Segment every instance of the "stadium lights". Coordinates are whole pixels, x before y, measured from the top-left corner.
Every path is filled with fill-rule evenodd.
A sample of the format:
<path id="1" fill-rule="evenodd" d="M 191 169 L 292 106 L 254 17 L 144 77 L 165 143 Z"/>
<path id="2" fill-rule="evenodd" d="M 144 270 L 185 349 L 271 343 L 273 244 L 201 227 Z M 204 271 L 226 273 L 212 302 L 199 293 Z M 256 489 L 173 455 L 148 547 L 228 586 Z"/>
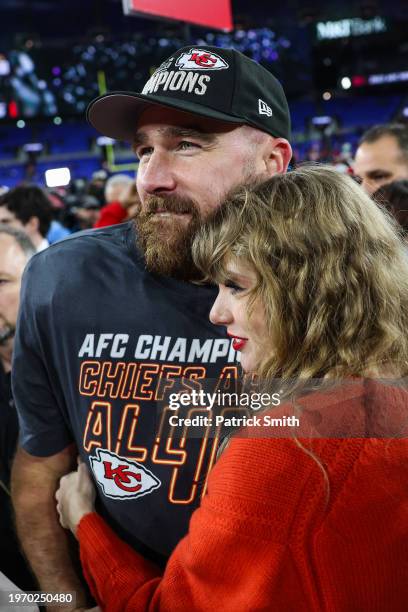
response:
<path id="1" fill-rule="evenodd" d="M 341 87 L 346 90 L 351 88 L 352 83 L 350 78 L 348 77 L 343 77 L 341 80 Z"/>
<path id="2" fill-rule="evenodd" d="M 115 145 L 116 140 L 109 137 L 104 136 L 100 136 L 96 138 L 96 144 L 99 146 Z"/>
<path id="3" fill-rule="evenodd" d="M 59 187 L 68 185 L 71 179 L 70 169 L 66 167 L 61 167 L 63 168 L 58 168 L 50 169 L 45 172 L 45 178 L 47 187 Z"/>
<path id="4" fill-rule="evenodd" d="M 380 85 L 399 82 L 408 81 L 408 71 L 404 71 L 402 72 L 396 72 L 381 74 L 373 74 L 368 77 L 368 85 Z"/>
<path id="5" fill-rule="evenodd" d="M 323 116 L 318 116 L 312 117 L 311 121 L 314 126 L 327 126 L 331 124 L 333 119 L 329 116 L 325 115 Z"/>
<path id="6" fill-rule="evenodd" d="M 34 142 L 32 143 L 28 143 L 24 144 L 22 148 L 24 152 L 29 153 L 40 153 L 42 152 L 44 147 L 42 143 Z"/>

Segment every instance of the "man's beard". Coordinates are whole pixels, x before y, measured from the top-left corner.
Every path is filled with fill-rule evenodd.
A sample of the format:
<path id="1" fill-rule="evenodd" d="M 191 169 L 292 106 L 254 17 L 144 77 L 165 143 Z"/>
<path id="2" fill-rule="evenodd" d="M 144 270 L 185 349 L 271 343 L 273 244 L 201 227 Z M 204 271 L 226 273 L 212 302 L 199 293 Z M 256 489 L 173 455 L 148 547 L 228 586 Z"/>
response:
<path id="1" fill-rule="evenodd" d="M 169 276 L 183 280 L 192 281 L 200 279 L 203 275 L 194 264 L 192 257 L 192 244 L 197 233 L 201 226 L 215 215 L 217 207 L 211 210 L 204 216 L 200 212 L 199 207 L 194 200 L 175 196 L 150 196 L 145 202 L 143 206 L 139 203 L 139 210 L 134 219 L 137 235 L 138 245 L 144 254 L 147 267 L 149 271 L 161 275 Z M 253 158 L 249 157 L 243 170 L 242 182 L 234 187 L 219 200 L 219 204 L 231 194 L 241 187 L 246 186 L 254 186 L 267 178 L 259 176 L 256 172 Z M 190 217 L 189 223 L 184 223 L 176 218 L 164 220 L 155 214 L 158 210 L 175 213 L 188 213 Z"/>
<path id="2" fill-rule="evenodd" d="M 184 280 L 197 280 L 201 275 L 193 262 L 191 254 L 192 243 L 199 228 L 209 217 L 202 219 L 198 207 L 193 200 L 174 196 L 151 196 L 140 209 L 134 220 L 137 232 L 138 244 L 144 254 L 147 267 L 151 272 Z M 162 219 L 156 214 L 158 210 L 165 212 L 183 214 L 187 214 L 191 217 L 186 223 L 176 217 L 171 217 L 167 219 Z"/>

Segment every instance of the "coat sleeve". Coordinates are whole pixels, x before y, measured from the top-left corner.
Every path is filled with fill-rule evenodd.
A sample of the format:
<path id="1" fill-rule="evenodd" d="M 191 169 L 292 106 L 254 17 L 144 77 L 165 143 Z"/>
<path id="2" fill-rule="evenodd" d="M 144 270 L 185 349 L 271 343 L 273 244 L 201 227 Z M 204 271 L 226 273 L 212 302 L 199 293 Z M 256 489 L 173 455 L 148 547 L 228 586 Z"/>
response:
<path id="1" fill-rule="evenodd" d="M 102 519 L 93 512 L 81 520 L 78 531 L 84 573 L 93 594 L 102 608 L 114 612 L 152 610 L 187 612 L 193 610 L 235 612 L 239 610 L 270 609 L 271 599 L 284 606 L 293 603 L 293 608 L 299 610 L 299 602 L 303 600 L 303 586 L 290 542 L 290 535 L 293 512 L 292 504 L 297 504 L 303 488 L 302 477 L 302 464 L 291 459 L 287 464 L 294 473 L 285 475 L 285 466 L 278 456 L 279 474 L 275 477 L 271 472 L 271 480 L 265 483 L 264 470 L 256 470 L 263 456 L 254 450 L 254 443 L 259 448 L 265 441 L 268 447 L 272 441 L 240 440 L 229 448 L 211 473 L 208 493 L 192 516 L 188 534 L 177 546 L 169 560 L 164 573 L 142 557 L 118 538 Z M 303 468 L 306 482 L 310 472 L 309 461 Z M 280 483 L 282 491 L 271 493 L 270 487 Z M 299 452 L 293 444 L 293 453 Z"/>

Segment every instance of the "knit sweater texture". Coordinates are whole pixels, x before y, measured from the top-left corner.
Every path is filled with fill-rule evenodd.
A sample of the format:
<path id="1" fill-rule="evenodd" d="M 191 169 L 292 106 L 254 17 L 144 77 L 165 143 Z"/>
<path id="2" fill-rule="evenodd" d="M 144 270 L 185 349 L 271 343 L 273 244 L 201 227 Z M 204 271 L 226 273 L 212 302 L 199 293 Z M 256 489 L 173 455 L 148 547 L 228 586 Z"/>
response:
<path id="1" fill-rule="evenodd" d="M 342 415 L 343 424 L 353 420 L 353 432 L 369 427 L 378 437 L 324 437 L 280 438 L 277 433 L 267 438 L 248 429 L 234 437 L 211 472 L 206 493 L 191 519 L 188 534 L 180 542 L 169 559 L 164 573 L 120 540 L 99 515 L 91 513 L 82 518 L 77 531 L 84 574 L 92 592 L 102 609 L 112 612 L 155 610 L 170 612 L 251 612 L 255 611 L 300 612 L 398 612 L 408 610 L 408 471 L 407 392 L 368 381 L 361 381 L 324 402 L 330 406 L 330 414 Z M 316 417 L 316 397 L 310 396 L 302 406 Z M 339 429 L 339 422 L 329 425 L 332 432 Z"/>

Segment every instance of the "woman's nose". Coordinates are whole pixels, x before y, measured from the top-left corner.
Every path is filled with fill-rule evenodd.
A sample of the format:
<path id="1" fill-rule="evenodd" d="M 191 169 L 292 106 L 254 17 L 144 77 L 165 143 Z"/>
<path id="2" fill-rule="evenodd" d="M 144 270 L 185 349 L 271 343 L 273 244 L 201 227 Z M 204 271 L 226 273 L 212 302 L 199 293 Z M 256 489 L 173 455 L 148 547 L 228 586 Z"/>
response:
<path id="1" fill-rule="evenodd" d="M 210 313 L 209 318 L 212 323 L 216 325 L 227 325 L 231 322 L 232 318 L 230 310 L 228 306 L 227 301 L 222 289 L 219 289 L 218 295 L 211 309 Z"/>

